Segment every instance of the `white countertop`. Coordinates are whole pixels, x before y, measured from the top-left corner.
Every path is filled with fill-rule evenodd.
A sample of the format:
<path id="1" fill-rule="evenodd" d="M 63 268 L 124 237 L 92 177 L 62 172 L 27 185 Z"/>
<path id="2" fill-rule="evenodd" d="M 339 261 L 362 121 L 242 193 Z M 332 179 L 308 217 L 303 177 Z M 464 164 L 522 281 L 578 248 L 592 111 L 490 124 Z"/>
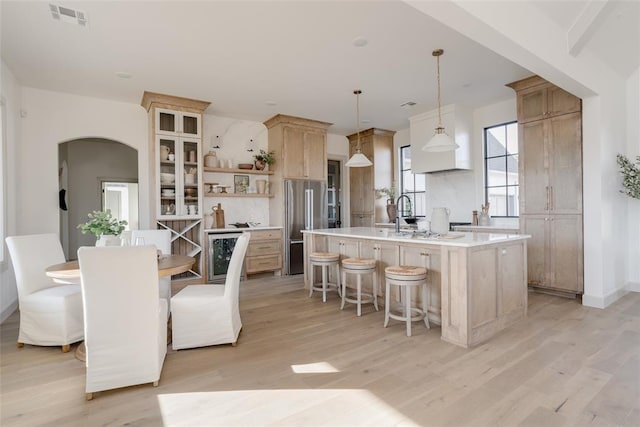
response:
<path id="1" fill-rule="evenodd" d="M 260 226 L 256 227 L 241 228 L 233 227 L 206 229 L 203 231 L 206 233 L 220 233 L 239 232 L 255 230 L 269 230 L 282 229 L 282 226 Z"/>
<path id="2" fill-rule="evenodd" d="M 515 232 L 519 232 L 519 228 L 517 227 L 506 225 L 501 226 L 499 225 L 480 226 L 466 225 L 462 225 L 460 226 L 453 226 L 454 230 L 465 230 L 484 231 L 491 232 L 495 230 L 506 230 Z"/>
<path id="3" fill-rule="evenodd" d="M 504 242 L 522 240 L 526 240 L 532 236 L 526 235 L 495 233 L 451 232 L 446 235 L 438 237 L 438 236 L 425 237 L 419 234 L 402 234 L 386 228 L 356 227 L 351 228 L 341 228 L 309 230 L 303 230 L 302 233 L 365 239 L 393 241 L 404 243 L 420 244 L 420 243 L 446 246 L 467 247 L 471 247 Z"/>

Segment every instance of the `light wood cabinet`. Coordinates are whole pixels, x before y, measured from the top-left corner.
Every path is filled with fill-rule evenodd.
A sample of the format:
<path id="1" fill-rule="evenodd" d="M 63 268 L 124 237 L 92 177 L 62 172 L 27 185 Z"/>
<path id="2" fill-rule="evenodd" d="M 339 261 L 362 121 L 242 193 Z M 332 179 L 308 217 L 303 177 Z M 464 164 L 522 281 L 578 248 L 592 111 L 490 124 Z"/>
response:
<path id="1" fill-rule="evenodd" d="M 543 290 L 550 290 L 570 295 L 581 294 L 583 290 L 582 165 L 582 133 L 581 100 L 565 91 L 536 76 L 507 85 L 516 90 L 518 102 L 519 134 L 520 231 L 533 236 L 528 242 L 528 279 L 530 286 Z"/>
<path id="2" fill-rule="evenodd" d="M 327 177 L 326 146 L 326 129 L 332 124 L 323 122 L 278 114 L 264 123 L 268 129 L 269 135 L 268 147 L 275 152 L 275 163 L 272 168 L 278 176 L 284 179 L 304 179 L 326 181 Z"/>
<path id="3" fill-rule="evenodd" d="M 350 180 L 350 210 L 352 223 L 352 227 L 358 226 L 373 227 L 375 222 L 388 222 L 385 199 L 375 199 L 375 188 L 391 187 L 393 182 L 393 166 L 394 162 L 393 147 L 393 141 L 394 131 L 371 128 L 360 133 L 361 152 L 373 163 L 373 167 L 363 167 L 349 168 Z M 357 134 L 348 135 L 351 156 L 357 151 Z"/>
<path id="4" fill-rule="evenodd" d="M 400 264 L 399 251 L 399 244 L 390 243 L 379 241 L 374 241 L 364 240 L 360 242 L 359 251 L 359 256 L 362 258 L 376 259 L 376 274 L 378 289 L 377 295 L 383 296 L 385 291 L 385 268 L 389 266 Z M 363 283 L 368 290 L 372 289 L 372 280 L 369 274 L 363 277 Z"/>
<path id="5" fill-rule="evenodd" d="M 522 224 L 522 232 L 532 236 L 528 243 L 527 261 L 528 265 L 528 282 L 532 287 L 545 288 L 568 293 L 581 293 L 583 288 L 583 260 L 582 249 L 583 227 L 581 215 L 523 215 L 520 220 Z"/>
<path id="6" fill-rule="evenodd" d="M 140 104 L 148 111 L 149 123 L 149 158 L 153 160 L 149 169 L 149 180 L 152 184 L 149 198 L 151 205 L 150 212 L 155 212 L 157 228 L 170 230 L 172 234 L 172 253 L 191 256 L 197 259 L 191 272 L 182 274 L 179 278 L 200 280 L 205 272 L 202 263 L 202 201 L 203 197 L 202 180 L 203 175 L 201 149 L 202 121 L 202 113 L 209 106 L 208 102 L 155 93 L 145 91 Z"/>
<path id="7" fill-rule="evenodd" d="M 247 274 L 259 273 L 273 271 L 281 271 L 282 267 L 282 230 L 250 230 L 251 236 L 245 259 L 245 269 Z"/>
<path id="8" fill-rule="evenodd" d="M 518 110 L 518 122 L 521 124 L 553 117 L 569 113 L 581 111 L 581 100 L 573 95 L 537 76 L 534 76 L 508 85 L 518 92 L 517 108 Z"/>

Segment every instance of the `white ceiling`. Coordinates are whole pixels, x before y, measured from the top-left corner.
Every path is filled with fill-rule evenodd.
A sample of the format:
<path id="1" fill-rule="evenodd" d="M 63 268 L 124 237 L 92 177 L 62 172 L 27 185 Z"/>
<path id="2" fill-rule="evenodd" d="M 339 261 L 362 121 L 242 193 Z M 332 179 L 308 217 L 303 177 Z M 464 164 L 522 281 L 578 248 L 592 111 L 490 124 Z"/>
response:
<path id="1" fill-rule="evenodd" d="M 398 0 L 381 1 L 229 2 L 214 1 L 70 2 L 51 2 L 83 11 L 88 15 L 89 26 L 85 28 L 52 20 L 48 2 L 1 1 L 2 57 L 22 85 L 138 104 L 145 90 L 211 101 L 208 113 L 222 116 L 262 121 L 278 113 L 290 114 L 334 123 L 329 132 L 343 134 L 355 132 L 355 88 L 364 91 L 360 99 L 362 128 L 374 127 L 396 130 L 408 127 L 408 117 L 436 107 L 435 59 L 431 55 L 432 49 L 443 48 L 445 53 L 441 60 L 443 104 L 460 103 L 473 107 L 513 96 L 506 83 L 528 76 L 532 73 L 494 53 Z M 557 15 L 563 26 L 570 25 L 582 2 L 560 2 L 562 13 Z M 369 42 L 365 47 L 355 47 L 352 41 L 362 36 Z M 419 104 L 409 109 L 399 108 L 407 100 Z M 117 71 L 130 73 L 133 78 L 123 79 L 116 76 Z"/>

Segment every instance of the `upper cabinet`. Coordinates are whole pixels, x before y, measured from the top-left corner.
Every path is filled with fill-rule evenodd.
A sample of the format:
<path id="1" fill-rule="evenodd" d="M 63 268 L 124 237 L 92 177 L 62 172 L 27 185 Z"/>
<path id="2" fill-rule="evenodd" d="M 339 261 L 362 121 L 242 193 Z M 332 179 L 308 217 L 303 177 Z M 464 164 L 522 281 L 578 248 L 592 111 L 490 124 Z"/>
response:
<path id="1" fill-rule="evenodd" d="M 159 134 L 177 136 L 186 136 L 194 138 L 201 138 L 201 127 L 202 115 L 199 113 L 195 113 L 171 110 L 162 108 L 155 108 L 155 133 Z"/>
<path id="2" fill-rule="evenodd" d="M 327 175 L 326 142 L 327 128 L 332 124 L 313 120 L 279 114 L 264 122 L 268 130 L 268 149 L 274 151 L 276 161 L 272 168 L 278 176 L 284 179 L 305 179 L 326 181 Z"/>
<path id="3" fill-rule="evenodd" d="M 201 146 L 202 124 L 202 113 L 210 103 L 201 101 L 149 92 L 145 92 L 141 103 L 149 112 L 150 127 L 151 133 L 150 158 L 155 160 L 150 169 L 155 185 L 150 197 L 157 219 L 198 219 L 202 217 L 202 176 L 203 172 Z"/>
<path id="4" fill-rule="evenodd" d="M 550 83 L 538 76 L 533 76 L 507 85 L 518 92 L 518 99 L 517 103 L 518 113 L 518 122 L 522 124 L 530 122 L 581 111 L 581 99 Z"/>
<path id="5" fill-rule="evenodd" d="M 470 143 L 470 138 L 472 126 L 472 117 L 470 111 L 460 106 L 450 105 L 441 108 L 442 123 L 447 134 L 454 138 L 459 147 L 456 151 L 438 152 L 426 152 L 422 151 L 423 146 L 431 139 L 438 124 L 438 111 L 434 110 L 414 116 L 409 118 L 410 126 L 411 157 L 412 173 L 425 173 L 471 169 L 472 165 Z"/>

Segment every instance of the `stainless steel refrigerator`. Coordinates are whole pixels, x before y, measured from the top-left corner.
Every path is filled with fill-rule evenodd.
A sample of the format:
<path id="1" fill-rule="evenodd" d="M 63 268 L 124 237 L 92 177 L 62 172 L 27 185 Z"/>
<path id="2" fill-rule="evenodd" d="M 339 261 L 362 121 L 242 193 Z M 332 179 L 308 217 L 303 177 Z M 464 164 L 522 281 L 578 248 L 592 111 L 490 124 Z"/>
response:
<path id="1" fill-rule="evenodd" d="M 322 181 L 290 180 L 284 180 L 285 213 L 285 268 L 287 274 L 302 274 L 304 264 L 303 255 L 303 237 L 301 231 L 306 230 L 327 228 L 328 224 L 327 209 L 327 190 L 326 183 Z"/>

